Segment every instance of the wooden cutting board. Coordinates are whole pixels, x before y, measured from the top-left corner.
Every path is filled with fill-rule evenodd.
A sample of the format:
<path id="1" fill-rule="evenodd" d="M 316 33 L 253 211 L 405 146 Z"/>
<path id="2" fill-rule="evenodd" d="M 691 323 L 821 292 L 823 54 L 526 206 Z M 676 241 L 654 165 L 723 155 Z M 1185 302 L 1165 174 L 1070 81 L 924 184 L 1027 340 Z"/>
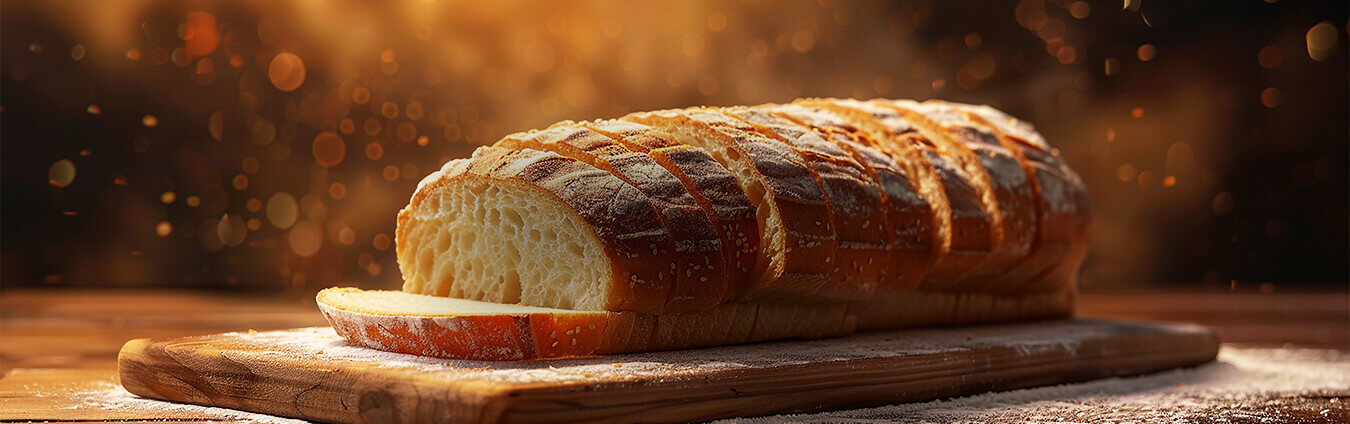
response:
<path id="1" fill-rule="evenodd" d="M 548 361 L 518 362 L 454 361 L 388 353 L 352 346 L 325 327 L 263 332 L 233 333 L 184 338 L 131 340 L 121 349 L 119 360 L 121 382 L 129 392 L 148 397 L 338 423 L 397 422 L 481 422 L 698 421 L 718 418 L 863 407 L 1145 373 L 1212 361 L 1220 346 L 1215 334 L 1201 327 L 1081 319 L 1062 321 L 866 333 L 844 338 L 763 343 L 750 345 Z"/>

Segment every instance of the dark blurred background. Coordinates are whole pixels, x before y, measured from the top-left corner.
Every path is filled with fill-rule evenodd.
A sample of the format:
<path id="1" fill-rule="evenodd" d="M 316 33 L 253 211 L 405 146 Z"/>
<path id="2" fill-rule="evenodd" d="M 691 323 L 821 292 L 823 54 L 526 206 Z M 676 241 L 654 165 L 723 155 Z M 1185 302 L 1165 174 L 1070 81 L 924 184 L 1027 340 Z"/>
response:
<path id="1" fill-rule="evenodd" d="M 905 1 L 477 2 L 440 0 L 352 1 L 123 1 L 7 0 L 0 4 L 0 132 L 2 286 L 205 287 L 301 292 L 342 283 L 391 288 L 401 284 L 391 242 L 396 214 L 424 174 L 509 132 L 546 126 L 558 120 L 612 117 L 643 109 L 788 101 L 802 96 L 936 98 L 993 105 L 1035 123 L 1086 180 L 1096 208 L 1093 247 L 1081 279 L 1084 291 L 1147 290 L 1161 286 L 1220 291 L 1344 289 L 1347 280 L 1348 158 L 1347 3 L 1342 1 Z"/>

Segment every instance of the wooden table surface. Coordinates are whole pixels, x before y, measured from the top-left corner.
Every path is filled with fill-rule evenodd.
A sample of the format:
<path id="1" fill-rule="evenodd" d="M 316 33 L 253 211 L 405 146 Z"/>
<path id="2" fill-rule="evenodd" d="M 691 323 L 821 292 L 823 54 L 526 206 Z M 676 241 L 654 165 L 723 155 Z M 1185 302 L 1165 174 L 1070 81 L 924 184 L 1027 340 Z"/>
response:
<path id="1" fill-rule="evenodd" d="M 168 407 L 154 413 L 83 408 L 71 394 L 115 387 L 117 350 L 131 338 L 182 336 L 234 331 L 263 330 L 326 325 L 309 297 L 292 296 L 287 298 L 246 296 L 219 292 L 124 290 L 0 290 L 0 389 L 0 423 L 33 420 L 136 422 L 141 420 L 164 419 L 193 422 L 245 422 L 259 419 L 246 415 L 212 415 L 189 409 Z M 1317 349 L 1350 350 L 1350 296 L 1344 293 L 1184 293 L 1085 294 L 1080 297 L 1080 316 L 1151 321 L 1190 322 L 1210 326 L 1219 333 L 1227 348 L 1298 346 Z M 1350 386 L 1341 392 L 1314 396 L 1282 406 L 1293 411 L 1310 411 L 1307 417 L 1340 417 L 1350 399 Z M 1336 366 L 1346 366 L 1345 355 L 1332 355 Z"/>

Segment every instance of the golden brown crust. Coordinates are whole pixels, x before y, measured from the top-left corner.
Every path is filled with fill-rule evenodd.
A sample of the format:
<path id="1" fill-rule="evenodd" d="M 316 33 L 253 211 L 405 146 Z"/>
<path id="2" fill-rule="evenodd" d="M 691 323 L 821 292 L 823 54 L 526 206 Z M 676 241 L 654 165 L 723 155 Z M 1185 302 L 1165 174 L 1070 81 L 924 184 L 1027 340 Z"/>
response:
<path id="1" fill-rule="evenodd" d="M 604 135 L 577 124 L 554 126 L 547 130 L 509 135 L 494 146 L 509 149 L 531 148 L 554 152 L 609 172 L 642 192 L 660 213 L 660 218 L 673 238 L 675 262 L 671 274 L 675 276 L 672 288 L 664 310 L 670 312 L 707 309 L 722 301 L 728 282 L 726 262 L 722 254 L 721 237 L 712 222 L 678 178 L 647 155 L 631 151 Z"/>
<path id="2" fill-rule="evenodd" d="M 633 151 L 645 153 L 679 179 L 712 221 L 722 239 L 723 259 L 729 266 L 729 284 L 721 301 L 738 299 L 749 290 L 752 276 L 755 270 L 760 242 L 755 206 L 740 187 L 735 176 L 703 150 L 678 143 L 671 135 L 646 125 L 618 120 L 583 122 L 588 128 L 607 135 Z"/>
<path id="3" fill-rule="evenodd" d="M 905 157 L 904 163 L 917 177 L 923 193 L 934 207 L 936 222 L 940 227 L 939 249 L 936 262 L 917 287 L 921 290 L 936 290 L 947 289 L 973 270 L 978 269 L 995 246 L 993 232 L 994 222 L 971 178 L 948 157 L 912 123 L 895 109 L 871 102 L 842 99 L 808 99 L 795 102 L 807 106 L 819 106 L 838 112 L 884 146 Z"/>
<path id="4" fill-rule="evenodd" d="M 748 298 L 808 298 L 822 294 L 821 290 L 831 278 L 833 267 L 832 262 L 838 242 L 830 220 L 831 212 L 825 197 L 809 168 L 790 147 L 757 134 L 749 125 L 725 116 L 713 110 L 689 109 L 632 114 L 622 119 L 653 126 L 671 132 L 686 131 L 724 151 L 719 159 L 737 163 L 747 174 L 740 182 L 750 199 L 767 198 L 769 203 L 759 206 L 771 208 L 757 211 L 760 215 L 775 214 L 784 237 L 773 246 L 774 240 L 761 240 L 761 263 L 767 263 L 768 267 L 758 266 L 754 288 L 747 293 Z M 782 255 L 781 261 L 764 255 L 775 251 Z M 769 234 L 762 227 L 761 234 Z"/>
<path id="5" fill-rule="evenodd" d="M 832 261 L 834 266 L 830 292 L 839 293 L 845 298 L 862 298 L 874 292 L 883 278 L 889 245 L 886 217 L 880 189 L 868 175 L 866 169 L 835 143 L 822 137 L 811 128 L 762 110 L 747 108 L 724 108 L 721 112 L 751 125 L 756 132 L 790 145 L 808 166 L 825 195 L 832 213 L 831 218 L 839 240 L 837 255 Z"/>
<path id="6" fill-rule="evenodd" d="M 879 188 L 885 217 L 883 222 L 890 253 L 878 291 L 885 292 L 914 289 L 932 266 L 938 251 L 937 241 L 940 237 L 932 205 L 918 191 L 914 176 L 900 165 L 905 159 L 878 144 L 845 118 L 825 108 L 799 105 L 776 105 L 764 107 L 769 111 L 813 129 L 848 153 L 863 167 Z"/>

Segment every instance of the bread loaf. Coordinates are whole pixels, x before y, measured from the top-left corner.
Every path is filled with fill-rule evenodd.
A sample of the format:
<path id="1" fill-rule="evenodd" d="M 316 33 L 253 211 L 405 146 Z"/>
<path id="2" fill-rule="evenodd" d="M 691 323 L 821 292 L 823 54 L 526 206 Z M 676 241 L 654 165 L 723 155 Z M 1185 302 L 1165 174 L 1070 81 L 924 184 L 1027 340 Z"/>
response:
<path id="1" fill-rule="evenodd" d="M 1066 316 L 1072 313 L 1077 271 L 1086 253 L 1091 212 L 1083 182 L 1031 126 L 989 107 L 935 101 L 804 99 L 791 104 L 640 112 L 615 120 L 560 123 L 544 130 L 513 134 L 465 159 L 453 160 L 423 180 L 397 221 L 397 254 L 405 281 L 402 293 L 331 289 L 320 294 L 322 309 L 339 333 L 356 343 L 389 350 L 457 358 L 528 359 L 730 344 L 781 338 L 845 335 L 856 330 Z"/>

